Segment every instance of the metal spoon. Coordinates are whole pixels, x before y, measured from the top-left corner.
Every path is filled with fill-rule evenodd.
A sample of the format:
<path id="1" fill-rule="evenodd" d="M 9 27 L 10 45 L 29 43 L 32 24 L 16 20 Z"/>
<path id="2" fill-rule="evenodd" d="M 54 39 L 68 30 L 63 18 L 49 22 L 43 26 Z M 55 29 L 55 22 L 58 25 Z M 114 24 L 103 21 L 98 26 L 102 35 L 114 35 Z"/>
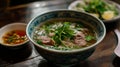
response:
<path id="1" fill-rule="evenodd" d="M 115 54 L 119 57 L 120 57 L 120 32 L 117 28 L 116 30 L 114 30 L 118 38 L 118 44 L 114 51 Z"/>

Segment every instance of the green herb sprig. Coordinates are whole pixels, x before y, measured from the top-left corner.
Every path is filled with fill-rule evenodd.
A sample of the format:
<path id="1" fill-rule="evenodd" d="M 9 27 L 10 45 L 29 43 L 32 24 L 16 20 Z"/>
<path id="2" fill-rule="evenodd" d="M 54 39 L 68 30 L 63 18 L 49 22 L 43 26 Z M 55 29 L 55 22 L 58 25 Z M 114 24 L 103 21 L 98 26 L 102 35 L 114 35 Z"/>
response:
<path id="1" fill-rule="evenodd" d="M 65 46 L 63 42 L 61 41 L 64 40 L 66 38 L 72 38 L 74 35 L 74 30 L 72 30 L 70 26 L 70 22 L 64 22 L 62 26 L 58 27 L 55 31 L 55 36 L 53 37 L 53 41 L 54 39 L 56 43 L 61 44 L 64 46 Z"/>

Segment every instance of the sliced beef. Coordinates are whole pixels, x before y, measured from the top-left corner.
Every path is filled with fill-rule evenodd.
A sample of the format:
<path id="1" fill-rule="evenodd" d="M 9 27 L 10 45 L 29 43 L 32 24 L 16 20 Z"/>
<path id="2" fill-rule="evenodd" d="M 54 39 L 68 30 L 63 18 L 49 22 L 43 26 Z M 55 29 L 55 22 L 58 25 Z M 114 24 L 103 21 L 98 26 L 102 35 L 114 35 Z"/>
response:
<path id="1" fill-rule="evenodd" d="M 89 34 L 89 30 L 86 28 L 82 28 L 81 30 L 86 36 L 87 34 L 88 32 Z"/>
<path id="2" fill-rule="evenodd" d="M 87 42 L 86 43 L 85 36 L 82 32 L 78 32 L 75 36 L 74 39 L 74 43 L 77 45 L 81 46 L 85 46 Z"/>
<path id="3" fill-rule="evenodd" d="M 46 36 L 40 36 L 39 38 L 42 42 L 43 44 L 48 45 L 54 45 L 55 42 L 50 38 Z"/>

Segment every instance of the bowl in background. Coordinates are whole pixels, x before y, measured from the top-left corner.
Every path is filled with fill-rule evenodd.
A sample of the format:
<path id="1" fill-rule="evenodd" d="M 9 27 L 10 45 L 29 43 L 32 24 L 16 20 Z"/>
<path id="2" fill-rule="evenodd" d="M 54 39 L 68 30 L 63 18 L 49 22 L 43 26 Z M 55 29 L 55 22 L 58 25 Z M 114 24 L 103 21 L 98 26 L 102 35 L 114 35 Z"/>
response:
<path id="1" fill-rule="evenodd" d="M 103 22 L 107 24 L 108 23 L 109 24 L 109 23 L 114 23 L 114 22 L 117 22 L 120 21 L 120 11 L 119 11 L 120 10 L 120 5 L 112 1 L 109 0 L 106 0 L 105 1 L 103 0 L 103 2 L 104 2 L 110 5 L 109 6 L 115 6 L 115 8 L 114 9 L 113 8 L 109 8 L 115 10 L 118 13 L 116 16 L 112 17 L 113 16 L 113 13 L 111 11 L 106 11 L 106 12 L 104 12 L 104 17 L 107 17 L 111 19 L 101 19 Z M 78 5 L 79 4 L 82 5 L 84 7 L 86 6 L 84 2 L 84 0 L 76 0 L 76 1 L 74 1 L 68 6 L 68 9 L 70 9 L 70 10 L 82 11 L 82 12 L 86 12 L 86 11 L 84 11 L 84 9 L 83 8 L 81 8 L 81 6 Z M 102 8 L 105 8 L 105 6 L 102 7 L 99 7 L 99 5 L 98 6 L 96 9 L 102 9 Z M 92 15 L 96 16 L 96 17 L 98 17 L 98 14 L 94 14 L 94 13 Z M 103 4 L 99 2 L 99 4 Z M 79 7 L 76 7 L 76 6 L 79 6 Z M 91 2 L 92 0 L 90 0 Z M 112 18 L 110 18 L 111 16 Z M 86 0 L 87 1 L 87 0 Z M 93 0 L 94 1 L 94 0 Z M 104 10 L 104 9 L 103 9 Z M 99 19 L 100 19 L 100 18 Z"/>
<path id="2" fill-rule="evenodd" d="M 102 41 L 105 36 L 106 32 L 106 29 L 102 21 L 92 16 L 87 13 L 80 12 L 71 10 L 55 10 L 53 11 L 47 12 L 43 14 L 39 15 L 31 20 L 28 24 L 27 27 L 26 32 L 29 39 L 34 45 L 39 54 L 48 61 L 58 66 L 71 66 L 77 64 L 81 61 L 85 60 L 86 59 L 90 56 L 91 56 L 94 51 L 96 46 Z M 61 20 L 68 21 L 73 21 L 71 22 L 80 21 L 82 23 L 90 25 L 90 26 L 95 28 L 92 28 L 96 31 L 97 37 L 97 42 L 96 42 L 90 46 L 79 49 L 69 50 L 67 51 L 57 50 L 50 48 L 42 47 L 44 46 L 40 45 L 33 40 L 32 35 L 33 37 L 33 33 L 35 29 L 35 28 L 41 24 L 42 24 L 47 21 L 50 21 L 48 20 L 63 21 Z"/>
<path id="3" fill-rule="evenodd" d="M 0 45 L 5 48 L 14 50 L 14 49 L 19 49 L 23 47 L 28 43 L 29 40 L 27 39 L 27 37 L 26 38 L 25 41 L 22 42 L 19 42 L 14 44 L 14 43 L 5 43 L 4 37 L 5 38 L 9 40 L 9 42 L 11 41 L 12 42 L 12 40 L 14 40 L 14 39 L 12 39 L 12 38 L 14 38 L 14 36 L 16 37 L 17 36 L 17 37 L 24 36 L 25 35 L 26 36 L 26 26 L 28 25 L 24 23 L 19 23 L 19 22 L 16 22 L 16 23 L 11 23 L 4 26 L 0 28 Z M 18 34 L 15 34 L 15 35 L 10 34 L 11 33 L 11 31 L 14 31 L 17 30 L 20 36 L 18 36 Z M 8 37 L 6 38 L 6 36 Z M 24 32 L 24 33 L 23 33 Z M 9 33 L 9 34 L 8 34 Z M 10 38 L 11 38 L 11 39 Z M 6 40 L 7 41 L 7 40 Z"/>

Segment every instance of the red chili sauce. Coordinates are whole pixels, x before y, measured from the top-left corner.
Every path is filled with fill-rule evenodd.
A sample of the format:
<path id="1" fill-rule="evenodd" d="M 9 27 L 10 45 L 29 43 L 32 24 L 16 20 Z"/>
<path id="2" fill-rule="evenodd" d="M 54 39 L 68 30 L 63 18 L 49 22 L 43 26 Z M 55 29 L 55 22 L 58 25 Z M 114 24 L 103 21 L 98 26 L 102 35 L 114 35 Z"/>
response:
<path id="1" fill-rule="evenodd" d="M 26 41 L 27 40 L 26 33 L 25 31 L 21 30 L 12 30 L 14 31 L 10 31 L 5 34 L 2 38 L 4 43 L 7 44 L 8 44 L 12 45 L 19 44 Z"/>

